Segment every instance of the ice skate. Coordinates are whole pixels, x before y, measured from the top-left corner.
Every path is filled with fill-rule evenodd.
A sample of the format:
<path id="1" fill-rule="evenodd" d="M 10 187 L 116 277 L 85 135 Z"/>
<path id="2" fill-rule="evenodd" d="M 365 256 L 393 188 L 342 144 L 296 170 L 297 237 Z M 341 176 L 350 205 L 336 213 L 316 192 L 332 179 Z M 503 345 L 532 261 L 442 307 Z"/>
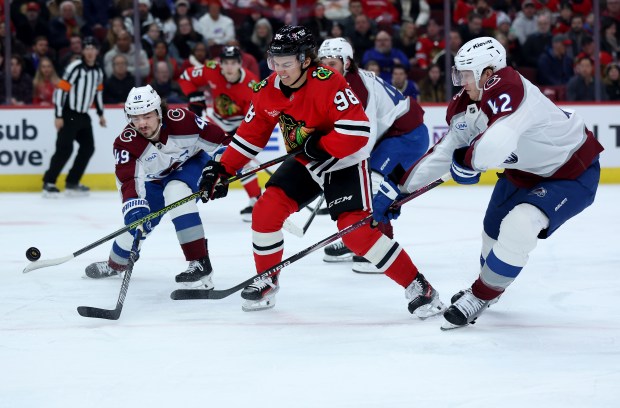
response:
<path id="1" fill-rule="evenodd" d="M 85 276 L 92 279 L 99 279 L 106 278 L 119 275 L 124 272 L 125 268 L 120 265 L 110 265 L 110 261 L 102 261 L 93 263 L 86 267 L 85 272 Z"/>
<path id="2" fill-rule="evenodd" d="M 438 293 L 424 277 L 421 273 L 418 273 L 416 277 L 410 285 L 406 288 L 405 297 L 409 300 L 408 311 L 421 319 L 425 319 L 443 312 L 446 308 L 439 298 Z"/>
<path id="3" fill-rule="evenodd" d="M 328 246 L 323 250 L 325 254 L 323 258 L 324 262 L 348 262 L 352 260 L 354 253 L 345 245 L 343 241 L 339 241 L 335 243 Z"/>
<path id="4" fill-rule="evenodd" d="M 59 198 L 60 196 L 60 191 L 54 183 L 47 183 L 47 182 L 43 184 L 42 195 L 45 198 Z"/>
<path id="5" fill-rule="evenodd" d="M 445 311 L 444 315 L 445 321 L 441 328 L 443 330 L 449 330 L 466 326 L 470 324 L 474 324 L 479 315 L 489 306 L 491 301 L 479 299 L 472 293 L 471 289 L 464 291 L 449 308 Z M 459 291 L 453 298 L 461 293 Z"/>
<path id="6" fill-rule="evenodd" d="M 353 264 L 352 271 L 357 273 L 368 274 L 380 274 L 384 273 L 387 268 L 378 268 L 373 264 L 371 262 L 360 256 L 353 256 Z"/>
<path id="7" fill-rule="evenodd" d="M 78 183 L 76 184 L 67 183 L 65 187 L 65 195 L 68 197 L 85 197 L 89 195 L 90 189 L 90 188 L 84 185 Z"/>
<path id="8" fill-rule="evenodd" d="M 190 261 L 189 265 L 187 270 L 179 274 L 175 277 L 175 281 L 191 288 L 209 289 L 213 289 L 214 285 L 212 281 L 213 270 L 210 261 L 210 260 L 208 255 L 201 259 Z"/>
<path id="9" fill-rule="evenodd" d="M 252 220 L 252 216 L 253 208 L 258 199 L 257 197 L 251 197 L 249 201 L 249 203 L 247 207 L 243 208 L 240 212 L 241 217 L 244 222 L 251 222 Z"/>
<path id="10" fill-rule="evenodd" d="M 459 291 L 451 297 L 451 304 L 453 304 L 461 297 L 467 292 L 471 292 L 471 288 L 467 288 L 469 289 Z M 501 295 L 489 301 L 488 307 L 498 302 L 498 301 L 501 296 Z"/>
<path id="11" fill-rule="evenodd" d="M 242 306 L 242 310 L 247 312 L 252 311 L 256 311 L 270 309 L 275 306 L 275 296 L 279 289 L 278 276 L 274 276 L 253 283 L 246 287 L 241 294 L 242 298 L 246 300 Z"/>

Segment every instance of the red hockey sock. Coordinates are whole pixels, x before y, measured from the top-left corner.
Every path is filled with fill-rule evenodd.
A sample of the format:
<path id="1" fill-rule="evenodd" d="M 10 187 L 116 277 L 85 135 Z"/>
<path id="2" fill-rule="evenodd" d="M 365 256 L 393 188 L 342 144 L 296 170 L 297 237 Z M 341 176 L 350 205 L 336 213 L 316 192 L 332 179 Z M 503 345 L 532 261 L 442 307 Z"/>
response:
<path id="1" fill-rule="evenodd" d="M 488 287 L 479 277 L 472 286 L 472 293 L 480 299 L 485 300 L 491 300 L 501 295 L 505 290 L 499 290 Z"/>
<path id="2" fill-rule="evenodd" d="M 250 198 L 258 198 L 261 194 L 261 190 L 260 186 L 258 182 L 258 178 L 254 178 L 250 180 L 243 184 L 243 187 Z"/>
<path id="3" fill-rule="evenodd" d="M 252 214 L 253 245 L 254 257 L 257 270 L 259 273 L 270 268 L 282 260 L 283 248 L 283 235 L 281 230 L 284 222 L 292 213 L 298 210 L 298 206 L 296 202 L 285 194 L 284 191 L 277 187 L 269 187 L 264 192 L 255 205 Z"/>

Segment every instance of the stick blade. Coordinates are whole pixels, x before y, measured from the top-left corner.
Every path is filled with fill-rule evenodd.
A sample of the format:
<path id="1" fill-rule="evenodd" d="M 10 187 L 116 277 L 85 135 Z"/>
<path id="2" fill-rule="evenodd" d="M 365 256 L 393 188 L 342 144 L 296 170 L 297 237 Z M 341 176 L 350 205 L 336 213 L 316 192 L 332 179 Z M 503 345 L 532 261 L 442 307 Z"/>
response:
<path id="1" fill-rule="evenodd" d="M 76 309 L 81 316 L 89 318 L 96 318 L 110 320 L 118 320 L 120 316 L 120 312 L 115 309 L 111 310 L 92 307 L 86 306 L 80 306 Z"/>
<path id="2" fill-rule="evenodd" d="M 172 300 L 187 300 L 210 299 L 216 299 L 214 300 L 222 299 L 237 291 L 237 287 L 226 290 L 204 289 L 179 289 L 172 292 L 170 296 Z"/>
<path id="3" fill-rule="evenodd" d="M 24 268 L 22 272 L 25 273 L 38 269 L 61 264 L 66 262 L 74 258 L 73 254 L 60 258 L 51 259 L 45 260 L 40 260 L 34 261 L 30 263 Z"/>
<path id="4" fill-rule="evenodd" d="M 283 225 L 283 229 L 292 234 L 300 238 L 304 236 L 304 230 L 287 219 L 284 223 Z"/>

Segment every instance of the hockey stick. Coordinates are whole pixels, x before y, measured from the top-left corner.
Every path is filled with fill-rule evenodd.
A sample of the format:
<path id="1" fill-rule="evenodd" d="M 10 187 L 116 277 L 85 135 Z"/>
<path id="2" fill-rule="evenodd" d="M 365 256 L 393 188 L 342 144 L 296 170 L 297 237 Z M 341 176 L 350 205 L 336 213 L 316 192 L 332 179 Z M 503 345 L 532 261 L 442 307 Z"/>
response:
<path id="1" fill-rule="evenodd" d="M 163 215 L 171 210 L 201 197 L 204 191 L 200 190 L 165 207 L 157 211 L 153 212 L 142 218 L 90 244 L 69 255 L 63 257 L 51 259 L 33 261 L 24 268 L 23 273 L 42 268 L 62 264 L 124 233 L 141 225 L 150 220 Z M 292 152 L 287 154 L 266 162 L 259 166 L 253 168 L 241 174 L 230 177 L 224 182 L 230 183 L 252 174 L 256 173 L 264 169 L 281 162 L 299 153 L 300 152 Z"/>
<path id="2" fill-rule="evenodd" d="M 318 211 L 323 203 L 325 199 L 324 195 L 322 195 L 315 207 L 311 209 L 311 213 L 308 219 L 302 228 L 299 227 L 291 222 L 287 219 L 284 224 L 283 228 L 292 234 L 300 238 L 304 236 L 310 225 L 317 214 Z"/>
<path id="3" fill-rule="evenodd" d="M 138 227 L 136 230 L 136 235 L 133 242 L 126 270 L 123 279 L 120 291 L 115 309 L 105 309 L 94 307 L 84 306 L 80 306 L 76 309 L 81 316 L 89 318 L 97 318 L 111 320 L 118 320 L 121 314 L 124 302 L 128 289 L 134 264 L 139 259 L 139 249 L 141 244 L 142 232 L 142 228 Z"/>
<path id="4" fill-rule="evenodd" d="M 345 235 L 371 222 L 372 220 L 372 214 L 363 219 L 322 240 L 299 252 L 282 261 L 268 269 L 228 289 L 223 290 L 209 289 L 211 290 L 193 289 L 182 289 L 176 290 L 171 293 L 171 299 L 176 300 L 205 299 L 223 299 L 253 283 L 261 281 L 278 273 L 283 268 L 317 250 L 339 239 Z M 450 179 L 450 172 L 440 178 L 418 189 L 392 204 L 391 208 L 396 208 L 436 187 Z"/>

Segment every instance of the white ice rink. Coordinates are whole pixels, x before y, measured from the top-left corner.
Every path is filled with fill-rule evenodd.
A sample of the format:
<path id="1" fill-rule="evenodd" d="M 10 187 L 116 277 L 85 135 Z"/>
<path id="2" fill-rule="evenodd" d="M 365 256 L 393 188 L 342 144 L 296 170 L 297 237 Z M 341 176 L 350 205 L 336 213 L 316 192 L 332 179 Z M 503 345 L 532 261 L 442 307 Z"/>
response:
<path id="1" fill-rule="evenodd" d="M 439 330 L 443 317 L 420 321 L 408 314 L 403 289 L 383 275 L 355 275 L 347 264 L 325 264 L 320 250 L 283 269 L 276 309 L 251 313 L 242 312 L 238 293 L 219 301 L 173 301 L 168 296 L 177 286 L 173 277 L 187 267 L 168 216 L 144 244 L 140 260 L 136 264 L 122 316 L 117 322 L 86 318 L 77 315 L 76 306 L 115 307 L 121 279 L 95 281 L 82 278 L 84 268 L 91 262 L 107 259 L 110 243 L 104 244 L 64 264 L 23 274 L 26 248 L 38 246 L 44 260 L 68 255 L 122 227 L 119 201 L 116 193 L 95 193 L 85 199 L 44 200 L 37 194 L 2 194 L 0 262 L 0 408 L 45 407 L 244 407 L 614 407 L 620 407 L 620 215 L 620 186 L 601 186 L 595 203 L 537 247 L 524 271 L 496 305 L 483 314 L 476 325 L 446 333 Z M 477 275 L 481 224 L 491 187 L 439 187 L 405 206 L 403 216 L 395 223 L 396 237 L 447 303 L 453 293 L 470 285 Z M 234 189 L 226 199 L 199 205 L 206 228 L 217 288 L 224 289 L 240 283 L 254 274 L 249 224 L 242 223 L 237 213 L 248 201 L 242 191 Z M 286 257 L 335 232 L 335 225 L 324 215 L 317 218 L 303 239 L 286 234 Z M 305 209 L 292 219 L 301 226 L 310 212 Z"/>

